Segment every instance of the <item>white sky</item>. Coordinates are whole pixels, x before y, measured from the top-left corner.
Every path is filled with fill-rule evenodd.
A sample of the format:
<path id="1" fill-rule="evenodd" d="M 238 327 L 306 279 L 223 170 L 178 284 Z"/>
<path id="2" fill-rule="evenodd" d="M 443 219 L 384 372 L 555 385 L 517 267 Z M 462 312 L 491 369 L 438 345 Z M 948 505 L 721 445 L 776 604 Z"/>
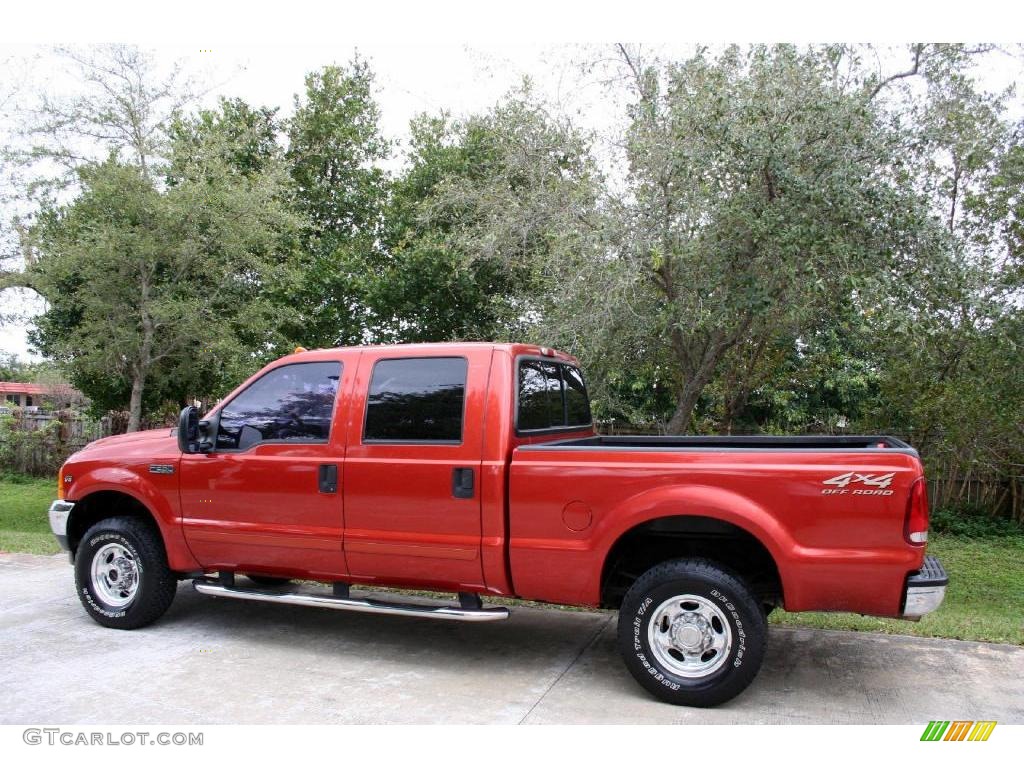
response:
<path id="1" fill-rule="evenodd" d="M 238 96 L 255 105 L 277 106 L 287 116 L 306 73 L 329 63 L 349 61 L 355 49 L 370 61 L 376 77 L 383 132 L 392 139 L 404 139 L 410 118 L 419 113 L 446 109 L 458 115 L 487 109 L 528 74 L 540 91 L 593 128 L 602 128 L 622 114 L 592 80 L 581 76 L 573 63 L 600 45 L 610 52 L 611 44 L 561 42 L 572 37 L 583 40 L 662 38 L 678 30 L 679 37 L 717 41 L 761 39 L 820 40 L 854 35 L 890 43 L 914 38 L 963 39 L 975 34 L 990 40 L 1018 34 L 1021 27 L 1003 4 L 973 3 L 970 19 L 945 16 L 946 29 L 934 29 L 934 20 L 942 15 L 942 1 L 895 9 L 891 3 L 878 3 L 877 13 L 888 20 L 884 26 L 844 17 L 825 17 L 820 3 L 807 4 L 816 11 L 812 21 L 791 22 L 771 3 L 772 13 L 764 17 L 765 5 L 724 4 L 716 9 L 694 9 L 689 2 L 660 7 L 658 14 L 644 12 L 652 3 L 610 4 L 537 3 L 530 0 L 512 4 L 454 3 L 462 16 L 444 14 L 445 3 L 397 4 L 383 1 L 376 11 L 353 11 L 340 2 L 333 12 L 320 5 L 316 14 L 280 14 L 248 34 L 238 28 L 239 17 L 224 17 L 235 5 L 194 4 L 197 15 L 186 25 L 191 3 L 175 4 L 175 14 L 146 19 L 138 3 L 122 4 L 132 10 L 134 28 L 125 29 L 77 5 L 68 5 L 61 14 L 26 19 L 22 25 L 11 15 L 8 29 L 43 30 L 64 40 L 91 41 L 115 37 L 153 49 L 162 63 L 179 59 L 217 86 L 208 98 L 211 103 L 217 95 Z M 41 48 L 0 43 L 0 63 L 40 56 L 31 69 L 32 82 L 59 78 L 54 59 Z M 0 350 L 29 358 L 25 323 L 0 327 Z M 14 305 L 30 313 L 41 309 L 41 302 L 28 292 L 4 292 L 0 313 Z M 994 64 L 990 87 L 1000 87 L 1018 75 L 1019 60 Z M 651 48 L 682 56 L 693 44 L 661 42 Z M 297 28 L 310 43 L 302 46 L 275 44 L 293 38 Z M 0 83 L 23 75 L 9 68 L 0 72 Z M 435 35 L 417 27 L 421 21 L 443 27 Z M 856 4 L 858 13 L 870 15 L 872 2 Z M 197 37 L 202 34 L 226 41 L 223 46 Z M 27 35 L 19 42 L 52 43 Z M 310 3 L 293 1 L 289 8 L 307 8 Z M 246 15 L 241 24 L 251 23 L 257 13 Z M 391 21 L 404 20 L 391 33 Z"/>

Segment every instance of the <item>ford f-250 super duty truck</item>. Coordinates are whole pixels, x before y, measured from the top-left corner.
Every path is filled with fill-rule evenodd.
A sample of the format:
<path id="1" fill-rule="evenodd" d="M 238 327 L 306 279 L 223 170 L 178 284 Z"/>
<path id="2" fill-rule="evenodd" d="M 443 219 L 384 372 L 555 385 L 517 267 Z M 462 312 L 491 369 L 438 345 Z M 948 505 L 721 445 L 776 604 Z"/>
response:
<path id="1" fill-rule="evenodd" d="M 161 429 L 97 440 L 70 458 L 60 471 L 60 497 L 50 508 L 51 527 L 71 556 L 79 598 L 90 616 L 105 627 L 131 629 L 153 622 L 169 608 L 181 578 L 205 595 L 472 622 L 507 618 L 506 607 L 482 607 L 481 595 L 619 609 L 618 638 L 625 664 L 642 686 L 669 703 L 705 706 L 726 701 L 749 685 L 763 659 L 768 611 L 846 611 L 914 619 L 939 607 L 948 579 L 937 559 L 925 555 L 929 511 L 921 462 L 912 447 L 889 437 L 602 437 L 594 433 L 585 383 L 574 358 L 549 349 L 519 344 L 464 343 L 300 350 L 263 368 L 200 420 L 194 407 L 183 410 L 178 430 Z M 409 597 L 390 602 L 349 591 L 352 584 L 402 587 L 458 594 L 458 603 L 426 605 Z M 292 580 L 324 582 L 319 589 Z"/>

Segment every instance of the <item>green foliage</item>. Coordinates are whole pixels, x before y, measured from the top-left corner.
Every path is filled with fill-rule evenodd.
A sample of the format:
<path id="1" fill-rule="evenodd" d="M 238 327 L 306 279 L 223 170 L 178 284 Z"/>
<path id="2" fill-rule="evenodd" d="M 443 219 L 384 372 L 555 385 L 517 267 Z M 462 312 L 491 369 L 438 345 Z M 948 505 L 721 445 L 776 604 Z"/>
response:
<path id="1" fill-rule="evenodd" d="M 307 76 L 304 95 L 295 99 L 295 114 L 287 123 L 288 148 L 286 154 L 292 204 L 305 223 L 300 235 L 302 280 L 291 297 L 296 316 L 287 324 L 288 332 L 308 347 L 358 343 L 367 335 L 371 319 L 367 316 L 366 281 L 380 259 L 379 245 L 381 214 L 387 191 L 386 176 L 376 164 L 387 156 L 389 146 L 379 130 L 379 111 L 372 94 L 373 75 L 367 63 L 357 57 L 347 67 L 329 66 Z"/>
<path id="2" fill-rule="evenodd" d="M 34 424 L 26 424 L 21 418 L 11 415 L 0 415 L 0 467 L 4 467 L 5 471 L 17 475 L 55 474 L 72 450 L 63 438 L 64 433 L 59 419 L 54 419 L 40 429 L 36 429 Z"/>
<path id="3" fill-rule="evenodd" d="M 1019 298 L 1024 287 L 1019 232 L 1022 181 L 1020 132 L 1005 120 L 1002 96 L 983 93 L 966 75 L 961 47 L 938 46 L 925 73 L 926 93 L 910 112 L 912 119 L 904 129 L 917 184 L 927 192 L 935 215 L 944 228 L 944 248 L 902 282 L 890 286 L 888 301 L 880 306 L 871 330 L 879 355 L 880 387 L 869 414 L 858 422 L 865 429 L 882 427 L 912 435 L 928 466 L 966 478 L 978 477 L 1006 481 L 1009 502 L 1005 507 L 1016 520 L 1024 520 L 1024 489 L 1019 468 L 1024 461 L 1024 385 L 1019 373 L 1024 337 L 1024 316 Z M 956 497 L 939 501 L 956 503 Z"/>
<path id="4" fill-rule="evenodd" d="M 371 299 L 381 323 L 376 337 L 383 340 L 410 341 L 449 339 L 517 339 L 529 332 L 530 318 L 541 312 L 550 295 L 542 277 L 578 239 L 565 215 L 584 189 L 593 206 L 592 174 L 583 141 L 565 125 L 553 120 L 525 87 L 490 112 L 461 121 L 425 115 L 413 122 L 408 168 L 393 184 L 386 219 L 387 257 L 382 266 Z"/>
<path id="5" fill-rule="evenodd" d="M 291 118 L 227 97 L 211 109 L 188 112 L 174 73 L 160 81 L 147 57 L 117 46 L 74 56 L 88 94 L 70 104 L 22 133 L 39 139 L 35 159 L 74 165 L 79 193 L 61 206 L 45 204 L 25 231 L 29 270 L 0 274 L 0 285 L 32 285 L 50 301 L 34 339 L 102 409 L 132 407 L 136 426 L 143 411 L 159 415 L 187 397 L 214 398 L 266 360 L 291 346 L 457 339 L 526 339 L 574 352 L 588 370 L 595 415 L 620 427 L 709 432 L 887 432 L 912 438 L 932 475 L 981 482 L 1006 494 L 998 507 L 1024 520 L 1024 391 L 1021 383 L 1024 174 L 1023 130 L 1008 119 L 1007 94 L 988 94 L 969 75 L 986 46 L 916 44 L 907 48 L 907 67 L 879 74 L 875 52 L 860 46 L 736 46 L 675 61 L 647 61 L 625 46 L 606 82 L 628 109 L 605 137 L 588 134 L 525 83 L 486 111 L 456 118 L 444 112 L 414 119 L 401 168 L 393 144 L 382 137 L 372 69 L 360 58 L 308 74 Z M 116 123 L 82 160 L 67 152 L 69 136 L 86 142 L 104 114 Z M 963 483 L 943 482 L 942 508 L 957 503 Z"/>
<path id="6" fill-rule="evenodd" d="M 217 109 L 200 110 L 195 116 L 176 115 L 167 130 L 174 149 L 167 175 L 171 185 L 188 177 L 192 169 L 216 150 L 222 166 L 251 179 L 274 169 L 281 157 L 277 136 L 281 127 L 276 117 L 277 108 L 255 108 L 240 99 L 220 98 Z"/>
<path id="7" fill-rule="evenodd" d="M 932 510 L 930 516 L 930 529 L 941 534 L 979 538 L 1006 536 L 1024 536 L 1024 525 L 1016 521 L 991 516 L 990 510 L 974 505 L 959 504 Z"/>
<path id="8" fill-rule="evenodd" d="M 861 314 L 849 303 L 845 303 L 817 321 L 802 335 L 766 335 L 758 341 L 739 344 L 724 357 L 718 374 L 705 391 L 701 409 L 710 429 L 720 428 L 725 432 L 836 433 L 849 428 L 868 413 L 881 385 L 880 356 L 872 347 L 872 335 Z"/>
<path id="9" fill-rule="evenodd" d="M 33 381 L 40 364 L 20 360 L 16 353 L 12 353 L 0 352 L 0 381 L 27 382 Z"/>
<path id="10" fill-rule="evenodd" d="M 279 169 L 245 177 L 228 172 L 219 141 L 210 150 L 181 161 L 175 183 L 162 192 L 136 168 L 112 161 L 80 169 L 82 193 L 69 205 L 45 211 L 29 235 L 38 257 L 31 269 L 35 288 L 49 301 L 49 309 L 37 320 L 32 343 L 65 366 L 72 380 L 102 411 L 131 403 L 135 429 L 145 408 L 154 408 L 165 399 L 180 400 L 189 394 L 218 392 L 281 343 L 273 320 L 282 311 L 273 300 L 280 284 L 292 278 L 287 255 L 279 250 L 296 221 L 279 200 L 283 179 Z"/>
<path id="11" fill-rule="evenodd" d="M 702 394 L 731 353 L 748 381 L 731 383 L 748 393 L 768 371 L 760 370 L 773 353 L 780 363 L 787 358 L 779 344 L 792 346 L 868 281 L 883 280 L 904 261 L 922 258 L 921 248 L 901 250 L 905 243 L 922 241 L 923 202 L 892 178 L 901 169 L 894 136 L 862 93 L 845 89 L 835 82 L 829 59 L 822 51 L 799 52 L 791 46 L 730 48 L 714 59 L 704 54 L 664 68 L 644 67 L 625 54 L 637 80 L 626 146 L 630 165 L 630 195 L 619 221 L 625 246 L 616 254 L 622 282 L 646 294 L 634 318 L 641 326 L 637 333 L 669 350 L 676 364 L 674 387 L 678 400 L 668 428 L 675 432 L 687 426 Z"/>

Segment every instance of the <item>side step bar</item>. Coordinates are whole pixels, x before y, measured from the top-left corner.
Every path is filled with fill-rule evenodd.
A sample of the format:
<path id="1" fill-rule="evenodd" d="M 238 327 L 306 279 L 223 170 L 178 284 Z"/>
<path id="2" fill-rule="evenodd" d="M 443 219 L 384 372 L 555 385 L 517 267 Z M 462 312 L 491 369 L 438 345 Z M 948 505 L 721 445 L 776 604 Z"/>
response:
<path id="1" fill-rule="evenodd" d="M 260 589 L 248 589 L 227 585 L 215 580 L 205 579 L 194 579 L 193 587 L 202 594 L 248 600 L 293 605 L 320 607 L 342 610 L 392 615 L 413 616 L 450 620 L 475 622 L 508 619 L 509 611 L 506 607 L 476 608 L 466 608 L 440 604 L 436 605 L 390 602 L 364 598 L 347 598 L 301 592 L 284 592 Z"/>

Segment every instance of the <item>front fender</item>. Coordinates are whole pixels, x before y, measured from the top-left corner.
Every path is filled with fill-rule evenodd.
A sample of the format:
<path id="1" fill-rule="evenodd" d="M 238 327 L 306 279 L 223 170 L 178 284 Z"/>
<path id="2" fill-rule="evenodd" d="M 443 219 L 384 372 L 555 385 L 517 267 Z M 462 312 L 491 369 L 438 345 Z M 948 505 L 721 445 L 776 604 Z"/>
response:
<path id="1" fill-rule="evenodd" d="M 77 503 L 71 514 L 71 521 L 81 507 L 81 503 L 94 494 L 106 491 L 120 493 L 132 498 L 149 512 L 161 533 L 171 569 L 177 571 L 193 571 L 201 568 L 189 550 L 183 536 L 177 480 L 177 472 L 171 475 L 143 475 L 136 467 L 114 466 L 105 465 L 86 468 L 71 468 L 75 478 L 67 500 Z"/>

